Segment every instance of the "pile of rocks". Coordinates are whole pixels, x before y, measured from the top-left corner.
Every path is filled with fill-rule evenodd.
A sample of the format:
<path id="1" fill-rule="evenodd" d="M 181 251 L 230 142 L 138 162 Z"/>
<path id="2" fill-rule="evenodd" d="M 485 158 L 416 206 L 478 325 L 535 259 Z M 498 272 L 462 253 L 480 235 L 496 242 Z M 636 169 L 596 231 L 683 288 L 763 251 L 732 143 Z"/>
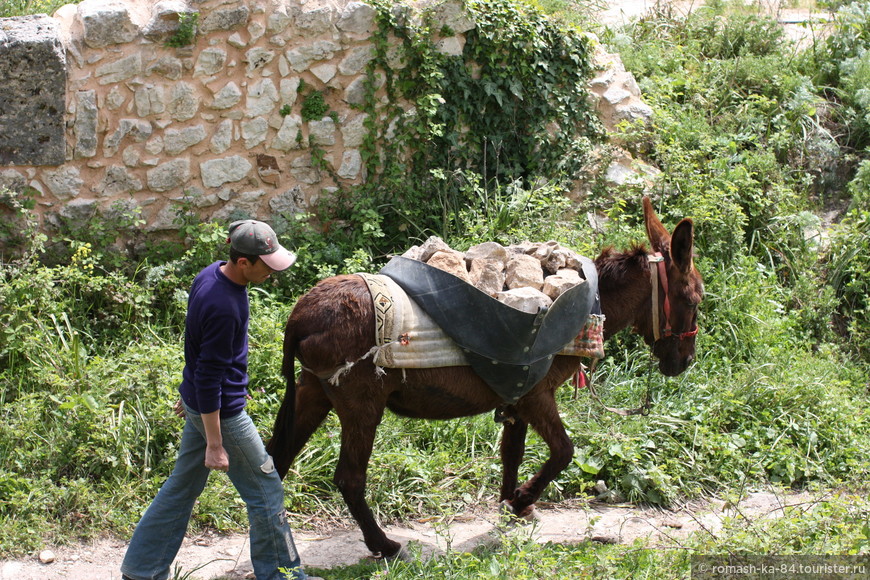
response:
<path id="1" fill-rule="evenodd" d="M 421 261 L 455 275 L 502 302 L 524 312 L 535 313 L 541 308 L 549 307 L 557 297 L 566 290 L 582 281 L 580 259 L 577 254 L 553 241 L 538 243 L 526 242 L 506 247 L 494 242 L 487 242 L 471 247 L 464 253 L 453 249 L 440 238 L 433 236 L 420 246 L 413 246 L 402 257 Z"/>

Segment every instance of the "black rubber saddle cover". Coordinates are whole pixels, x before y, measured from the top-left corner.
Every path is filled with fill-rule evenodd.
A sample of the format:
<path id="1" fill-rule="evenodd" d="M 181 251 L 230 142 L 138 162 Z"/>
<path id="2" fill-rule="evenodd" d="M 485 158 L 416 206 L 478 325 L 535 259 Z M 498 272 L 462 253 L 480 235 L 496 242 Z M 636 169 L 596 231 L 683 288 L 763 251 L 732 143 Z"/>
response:
<path id="1" fill-rule="evenodd" d="M 390 277 L 462 348 L 472 368 L 505 402 L 514 403 L 546 375 L 552 363 L 553 356 L 574 339 L 584 326 L 597 296 L 597 273 L 591 261 L 584 260 L 582 273 L 586 280 L 564 292 L 549 307 L 534 314 L 520 311 L 497 300 L 454 275 L 416 260 L 395 256 L 379 273 Z"/>

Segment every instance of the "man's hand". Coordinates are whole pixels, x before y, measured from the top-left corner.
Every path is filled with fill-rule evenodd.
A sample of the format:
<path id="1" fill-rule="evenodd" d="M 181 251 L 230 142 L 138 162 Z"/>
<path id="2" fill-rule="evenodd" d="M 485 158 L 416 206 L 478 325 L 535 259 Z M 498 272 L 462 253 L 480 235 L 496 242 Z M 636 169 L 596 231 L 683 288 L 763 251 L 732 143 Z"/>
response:
<path id="1" fill-rule="evenodd" d="M 205 466 L 208 468 L 226 472 L 229 468 L 228 455 L 222 445 L 222 437 L 220 419 L 220 410 L 209 413 L 203 413 L 201 416 L 203 423 L 207 444 L 205 458 Z"/>
<path id="2" fill-rule="evenodd" d="M 177 417 L 184 419 L 186 416 L 186 414 L 183 403 L 180 398 L 175 404 L 174 408 L 174 412 Z"/>
<path id="3" fill-rule="evenodd" d="M 222 445 L 208 445 L 206 449 L 205 460 L 205 466 L 210 469 L 227 472 L 229 468 L 228 456 Z"/>

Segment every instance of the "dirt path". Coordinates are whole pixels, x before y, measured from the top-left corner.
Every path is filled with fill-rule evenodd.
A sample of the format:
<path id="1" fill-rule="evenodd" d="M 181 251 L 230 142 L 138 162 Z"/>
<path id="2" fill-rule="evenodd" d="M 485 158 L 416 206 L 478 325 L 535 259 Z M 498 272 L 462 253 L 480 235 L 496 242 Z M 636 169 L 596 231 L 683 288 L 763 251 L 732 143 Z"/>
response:
<path id="1" fill-rule="evenodd" d="M 631 544 L 637 538 L 649 538 L 654 546 L 676 546 L 691 533 L 717 533 L 726 517 L 741 516 L 752 522 L 782 515 L 784 505 L 811 505 L 820 499 L 807 494 L 779 495 L 768 491 L 749 494 L 734 507 L 719 500 L 699 502 L 679 510 L 669 511 L 578 500 L 540 507 L 536 524 L 512 528 L 509 533 L 530 535 L 540 542 L 575 543 L 585 541 Z M 55 562 L 42 564 L 37 555 L 21 559 L 0 561 L 0 580 L 116 580 L 120 578 L 119 568 L 126 546 L 125 541 L 106 539 L 92 544 L 49 548 L 55 555 Z M 443 552 L 448 546 L 455 551 L 466 551 L 495 540 L 500 532 L 497 510 L 455 518 L 451 522 L 436 518 L 386 528 L 389 536 L 405 544 L 417 543 L 424 557 Z M 252 577 L 246 534 L 235 534 L 227 536 L 207 535 L 186 538 L 176 562 L 183 572 L 195 571 L 191 579 L 239 578 Z M 357 563 L 369 555 L 358 529 L 354 527 L 321 534 L 295 532 L 294 537 L 305 566 L 324 569 Z"/>

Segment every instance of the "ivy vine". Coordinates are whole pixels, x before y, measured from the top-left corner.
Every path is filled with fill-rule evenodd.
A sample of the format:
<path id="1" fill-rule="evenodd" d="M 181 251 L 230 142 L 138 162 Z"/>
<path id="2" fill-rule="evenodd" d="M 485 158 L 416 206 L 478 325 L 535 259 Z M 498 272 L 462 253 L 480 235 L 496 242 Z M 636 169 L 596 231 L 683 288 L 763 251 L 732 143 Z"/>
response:
<path id="1" fill-rule="evenodd" d="M 480 188 L 469 184 L 483 183 L 485 188 L 510 183 L 530 184 L 542 178 L 552 183 L 564 183 L 578 177 L 594 144 L 603 137 L 603 130 L 588 101 L 587 84 L 591 71 L 589 38 L 575 30 L 562 29 L 534 7 L 511 0 L 466 0 L 465 7 L 476 26 L 466 34 L 462 55 L 447 55 L 437 49 L 437 41 L 454 33 L 437 23 L 431 11 L 413 19 L 411 7 L 388 0 L 368 0 L 376 10 L 377 31 L 373 34 L 374 57 L 368 64 L 364 103 L 359 108 L 367 114 L 367 137 L 360 151 L 368 180 L 347 196 L 348 220 L 376 208 L 387 241 L 406 239 L 409 233 L 421 237 L 434 233 L 449 237 L 459 211 L 480 203 Z"/>

